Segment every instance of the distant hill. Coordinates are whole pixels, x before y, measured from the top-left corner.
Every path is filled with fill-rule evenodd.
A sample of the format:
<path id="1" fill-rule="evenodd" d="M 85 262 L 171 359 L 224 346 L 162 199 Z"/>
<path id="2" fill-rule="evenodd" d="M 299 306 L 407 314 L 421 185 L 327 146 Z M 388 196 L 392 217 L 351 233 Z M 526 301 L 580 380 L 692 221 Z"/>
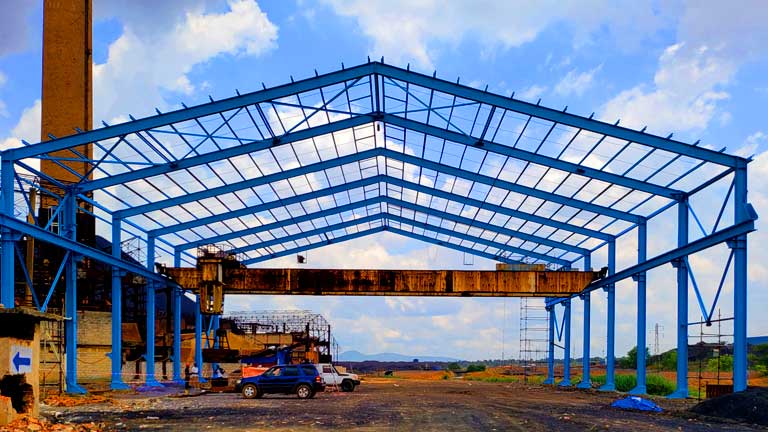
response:
<path id="1" fill-rule="evenodd" d="M 461 360 L 448 357 L 430 356 L 406 355 L 395 353 L 364 354 L 357 351 L 345 351 L 339 355 L 338 361 L 357 362 L 370 361 L 393 362 L 411 362 L 415 359 L 417 359 L 421 362 L 457 362 Z"/>

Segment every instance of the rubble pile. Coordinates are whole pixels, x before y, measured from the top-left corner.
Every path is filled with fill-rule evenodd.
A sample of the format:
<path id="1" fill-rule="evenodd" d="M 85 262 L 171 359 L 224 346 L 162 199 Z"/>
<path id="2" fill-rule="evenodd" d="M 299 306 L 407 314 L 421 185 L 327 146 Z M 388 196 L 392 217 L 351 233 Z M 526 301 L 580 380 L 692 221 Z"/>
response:
<path id="1" fill-rule="evenodd" d="M 102 423 L 95 423 L 95 422 L 75 424 L 61 423 L 54 423 L 42 418 L 36 418 L 29 416 L 23 415 L 7 425 L 0 427 L 0 432 L 79 432 L 102 431 L 106 426 Z"/>

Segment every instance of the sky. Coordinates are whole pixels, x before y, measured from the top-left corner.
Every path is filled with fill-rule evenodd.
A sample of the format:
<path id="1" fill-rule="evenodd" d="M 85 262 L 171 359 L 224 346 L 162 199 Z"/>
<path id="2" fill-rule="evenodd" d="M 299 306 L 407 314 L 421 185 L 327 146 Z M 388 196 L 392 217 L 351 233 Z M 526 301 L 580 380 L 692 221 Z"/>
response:
<path id="1" fill-rule="evenodd" d="M 768 102 L 768 8 L 762 0 L 721 1 L 507 1 L 305 0 L 293 1 L 211 0 L 94 0 L 94 124 L 126 120 L 128 113 L 138 118 L 181 106 L 207 102 L 209 95 L 216 99 L 280 84 L 367 61 L 368 57 L 444 78 L 523 99 L 586 116 L 594 113 L 597 118 L 665 136 L 673 132 L 676 139 L 751 157 L 749 199 L 760 214 L 768 214 L 768 128 L 764 108 Z M 225 307 L 228 311 L 298 308 L 321 312 L 332 324 L 342 350 L 448 356 L 472 360 L 517 356 L 521 302 L 517 299 L 229 296 Z M 38 0 L 0 0 L 0 149 L 21 145 L 20 140 L 39 142 L 41 76 L 42 2 Z M 467 263 L 461 253 L 383 233 L 308 252 L 308 267 L 329 268 L 493 269 L 494 263 L 478 257 Z M 675 346 L 675 302 L 674 269 L 668 265 L 649 272 L 649 344 L 653 349 L 655 323 L 660 325 L 659 345 L 662 350 Z M 757 232 L 750 236 L 749 265 L 749 335 L 768 335 L 768 318 L 760 310 L 768 304 L 768 254 L 760 246 L 768 241 L 759 219 Z M 635 345 L 635 291 L 631 280 L 617 286 L 617 356 Z M 705 299 L 713 298 L 728 251 L 724 247 L 691 257 L 691 264 Z M 603 355 L 605 348 L 605 295 L 597 291 L 592 297 L 592 354 Z M 649 257 L 674 246 L 669 213 L 649 225 Z M 709 195 L 691 201 L 706 227 L 713 225 L 720 203 Z M 618 268 L 636 261 L 634 236 L 630 235 L 618 242 Z M 581 301 L 573 301 L 573 354 L 581 355 Z M 732 315 L 730 275 L 720 302 L 723 317 Z M 266 263 L 274 267 L 297 267 L 294 256 Z M 698 305 L 691 293 L 690 321 L 698 321 Z M 605 266 L 605 251 L 596 252 L 592 267 Z"/>

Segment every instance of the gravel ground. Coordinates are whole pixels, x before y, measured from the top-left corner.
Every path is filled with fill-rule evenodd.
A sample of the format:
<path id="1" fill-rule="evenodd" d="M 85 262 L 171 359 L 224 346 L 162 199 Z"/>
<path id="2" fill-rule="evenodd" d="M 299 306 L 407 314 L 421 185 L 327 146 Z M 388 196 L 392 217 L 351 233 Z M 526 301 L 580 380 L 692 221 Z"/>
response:
<path id="1" fill-rule="evenodd" d="M 76 424 L 94 422 L 103 424 L 106 430 L 176 430 L 180 431 L 235 430 L 284 430 L 329 429 L 442 431 L 446 430 L 551 431 L 603 430 L 660 431 L 764 430 L 754 426 L 691 416 L 686 410 L 693 404 L 688 401 L 655 400 L 666 410 L 659 414 L 621 411 L 608 406 L 621 395 L 587 391 L 563 390 L 512 383 L 467 382 L 459 380 L 436 381 L 371 379 L 366 381 L 353 393 L 323 393 L 310 400 L 300 400 L 292 395 L 269 395 L 257 400 L 246 400 L 233 393 L 209 394 L 196 397 L 174 398 L 166 394 L 116 394 L 111 402 L 70 407 L 43 407 L 43 414 L 58 421 Z"/>

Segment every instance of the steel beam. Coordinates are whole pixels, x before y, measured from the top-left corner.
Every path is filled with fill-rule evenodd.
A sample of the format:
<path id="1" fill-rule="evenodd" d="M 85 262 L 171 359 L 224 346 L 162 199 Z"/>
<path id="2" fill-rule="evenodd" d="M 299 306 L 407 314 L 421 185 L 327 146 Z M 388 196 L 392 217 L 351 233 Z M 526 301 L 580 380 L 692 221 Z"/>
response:
<path id="1" fill-rule="evenodd" d="M 631 390 L 630 394 L 642 395 L 647 393 L 646 380 L 646 360 L 645 355 L 646 349 L 647 311 L 646 272 L 640 272 L 635 277 L 637 284 L 637 331 L 636 335 L 637 343 L 636 380 L 636 387 Z M 641 264 L 647 260 L 647 224 L 638 224 L 638 264 Z"/>
<path id="2" fill-rule="evenodd" d="M 514 192 L 570 207 L 636 223 L 644 221 L 644 217 L 626 212 L 561 195 L 541 190 L 458 168 L 388 149 L 383 149 L 381 156 L 407 163 L 423 168 L 433 170 L 461 178 Z"/>
<path id="3" fill-rule="evenodd" d="M 614 137 L 658 149 L 681 154 L 722 165 L 734 167 L 745 159 L 712 150 L 630 129 L 561 111 L 548 108 L 499 95 L 425 75 L 381 63 L 375 63 L 372 72 L 394 79 L 462 98 L 472 100 L 576 128 Z"/>
<path id="4" fill-rule="evenodd" d="M 196 201 L 267 184 L 323 170 L 342 166 L 348 164 L 380 156 L 385 149 L 375 148 L 344 156 L 303 166 L 296 168 L 228 184 L 163 200 L 137 206 L 114 212 L 114 217 L 125 218 Z"/>
<path id="5" fill-rule="evenodd" d="M 382 119 L 384 123 L 397 126 L 431 136 L 498 154 L 579 175 L 668 198 L 679 196 L 682 192 L 674 189 L 616 174 L 536 153 L 482 139 L 478 139 L 464 134 L 390 114 L 383 114 Z"/>
<path id="6" fill-rule="evenodd" d="M 688 243 L 683 246 L 656 256 L 642 263 L 625 269 L 605 278 L 597 280 L 590 285 L 586 290 L 593 291 L 599 289 L 609 284 L 613 284 L 638 274 L 677 260 L 686 256 L 706 249 L 729 240 L 740 235 L 749 233 L 755 230 L 755 219 L 749 219 L 735 225 L 725 228 L 710 235 Z M 562 299 L 554 299 L 547 304 L 554 304 L 562 301 Z"/>
<path id="7" fill-rule="evenodd" d="M 348 270 L 322 269 L 231 268 L 224 271 L 223 280 L 225 294 L 308 295 L 385 296 L 389 295 L 404 296 L 483 296 L 512 297 L 523 296 L 530 297 L 553 296 L 562 297 L 579 291 L 597 276 L 597 272 L 559 271 L 469 271 L 447 270 L 387 270 L 353 269 Z M 166 274 L 187 290 L 198 291 L 202 282 L 202 272 L 194 267 L 165 269 Z M 209 332 L 216 328 L 215 318 L 209 325 Z"/>
<path id="8" fill-rule="evenodd" d="M 198 369 L 198 376 L 199 382 L 207 382 L 203 377 L 202 335 L 203 323 L 203 319 L 201 309 L 201 299 L 199 293 L 196 297 L 195 324 L 195 343 L 194 362 Z"/>
<path id="9" fill-rule="evenodd" d="M 79 188 L 86 191 L 92 191 L 151 177 L 173 172 L 252 153 L 271 148 L 277 145 L 290 144 L 365 125 L 373 122 L 372 116 L 360 114 L 353 117 L 309 128 L 279 136 L 277 141 L 273 138 L 248 142 L 219 150 L 189 157 L 168 163 L 164 163 L 111 176 L 83 182 Z"/>
<path id="10" fill-rule="evenodd" d="M 0 153 L 2 159 L 18 160 L 89 143 L 104 140 L 186 121 L 272 100 L 363 77 L 373 72 L 373 62 L 334 72 L 251 93 L 241 95 L 149 117 L 53 140 L 31 146 L 10 149 Z"/>
<path id="11" fill-rule="evenodd" d="M 330 240 L 322 241 L 277 252 L 256 258 L 248 259 L 242 262 L 245 265 L 249 265 L 281 257 L 295 254 L 302 251 L 312 250 L 332 244 L 342 243 L 347 241 L 384 231 L 386 227 L 382 226 L 374 228 L 336 237 Z"/>

